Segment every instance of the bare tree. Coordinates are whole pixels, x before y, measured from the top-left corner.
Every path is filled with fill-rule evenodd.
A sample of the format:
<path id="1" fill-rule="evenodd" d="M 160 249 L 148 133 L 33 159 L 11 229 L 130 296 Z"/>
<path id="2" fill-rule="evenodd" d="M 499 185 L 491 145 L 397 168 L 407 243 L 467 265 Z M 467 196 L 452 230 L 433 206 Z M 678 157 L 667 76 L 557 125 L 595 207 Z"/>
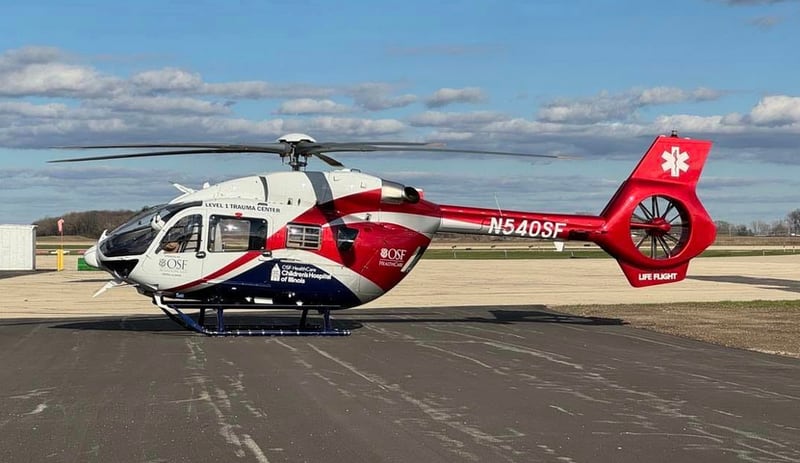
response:
<path id="1" fill-rule="evenodd" d="M 800 209 L 795 209 L 787 214 L 787 218 L 789 226 L 789 233 L 795 234 L 800 233 Z"/>

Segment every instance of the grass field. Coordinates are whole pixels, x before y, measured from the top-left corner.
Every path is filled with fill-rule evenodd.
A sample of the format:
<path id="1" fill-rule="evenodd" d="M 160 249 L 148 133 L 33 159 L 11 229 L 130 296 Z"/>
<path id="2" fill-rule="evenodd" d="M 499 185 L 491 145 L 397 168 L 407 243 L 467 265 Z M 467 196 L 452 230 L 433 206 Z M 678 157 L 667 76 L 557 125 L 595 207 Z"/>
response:
<path id="1" fill-rule="evenodd" d="M 767 353 L 800 358 L 800 300 L 780 301 L 733 301 L 657 304 L 590 305 L 555 306 L 558 311 L 578 316 L 617 320 L 636 327 L 699 340 L 729 347 L 747 349 Z"/>

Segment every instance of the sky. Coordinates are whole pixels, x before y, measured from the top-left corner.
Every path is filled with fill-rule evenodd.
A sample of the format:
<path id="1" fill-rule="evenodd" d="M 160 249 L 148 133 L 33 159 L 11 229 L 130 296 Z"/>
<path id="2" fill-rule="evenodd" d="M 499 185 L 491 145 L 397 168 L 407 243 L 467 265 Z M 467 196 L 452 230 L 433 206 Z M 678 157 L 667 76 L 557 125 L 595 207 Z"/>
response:
<path id="1" fill-rule="evenodd" d="M 134 209 L 166 202 L 179 194 L 171 181 L 197 188 L 204 183 L 286 169 L 274 155 L 208 155 L 54 164 L 48 160 L 107 153 L 57 150 L 51 147 L 84 144 L 165 142 L 272 142 L 285 133 L 305 132 L 319 141 L 384 141 L 443 142 L 448 148 L 483 149 L 572 156 L 578 159 L 552 161 L 442 153 L 337 153 L 335 157 L 347 166 L 422 189 L 429 200 L 440 203 L 546 212 L 599 213 L 656 136 L 677 130 L 681 136 L 711 140 L 715 143 L 697 190 L 713 219 L 737 223 L 774 222 L 800 206 L 797 197 L 800 181 L 800 0 L 561 1 L 434 0 L 374 1 L 269 0 L 209 1 L 0 1 L 0 223 L 23 224 L 72 211 Z M 311 161 L 310 169 L 327 170 L 325 163 Z"/>

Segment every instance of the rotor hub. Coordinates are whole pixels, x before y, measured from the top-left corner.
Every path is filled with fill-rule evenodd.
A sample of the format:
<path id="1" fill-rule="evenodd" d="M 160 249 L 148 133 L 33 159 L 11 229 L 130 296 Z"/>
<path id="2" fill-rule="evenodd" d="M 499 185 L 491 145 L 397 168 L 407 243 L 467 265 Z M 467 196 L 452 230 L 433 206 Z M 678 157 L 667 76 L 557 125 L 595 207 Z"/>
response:
<path id="1" fill-rule="evenodd" d="M 650 221 L 647 225 L 647 229 L 650 234 L 657 236 L 663 236 L 669 233 L 672 227 L 663 217 L 656 217 Z"/>
<path id="2" fill-rule="evenodd" d="M 288 158 L 287 164 L 291 167 L 293 171 L 299 171 L 305 169 L 308 163 L 308 158 L 310 154 L 303 152 L 302 148 L 298 150 L 303 144 L 316 143 L 316 140 L 312 137 L 303 133 L 290 133 L 282 136 L 276 140 L 280 143 L 283 143 L 287 145 L 288 151 L 281 155 L 282 158 Z"/>
<path id="3" fill-rule="evenodd" d="M 285 143 L 294 144 L 299 143 L 304 141 L 314 143 L 317 141 L 312 137 L 306 134 L 302 133 L 290 133 L 284 135 L 276 140 L 280 143 Z"/>

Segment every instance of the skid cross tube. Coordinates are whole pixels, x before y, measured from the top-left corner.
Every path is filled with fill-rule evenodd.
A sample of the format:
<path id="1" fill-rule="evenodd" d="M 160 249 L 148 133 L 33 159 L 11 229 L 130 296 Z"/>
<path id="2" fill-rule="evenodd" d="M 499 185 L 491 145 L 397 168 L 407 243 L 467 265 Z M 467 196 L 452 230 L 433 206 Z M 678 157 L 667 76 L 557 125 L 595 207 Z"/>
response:
<path id="1" fill-rule="evenodd" d="M 347 336 L 351 334 L 350 330 L 334 328 L 330 316 L 331 307 L 325 306 L 298 306 L 294 305 L 207 303 L 200 301 L 165 301 L 162 294 L 153 294 L 153 301 L 167 316 L 185 329 L 209 336 Z M 269 325 L 236 326 L 232 325 L 226 326 L 224 318 L 224 309 L 265 309 L 269 310 L 284 309 L 303 310 L 298 327 L 277 327 Z M 308 310 L 316 310 L 322 314 L 323 322 L 321 327 L 308 326 L 307 321 Z M 217 323 L 215 327 L 209 327 L 205 325 L 205 312 L 208 309 L 216 310 Z M 200 309 L 197 321 L 180 309 Z"/>

